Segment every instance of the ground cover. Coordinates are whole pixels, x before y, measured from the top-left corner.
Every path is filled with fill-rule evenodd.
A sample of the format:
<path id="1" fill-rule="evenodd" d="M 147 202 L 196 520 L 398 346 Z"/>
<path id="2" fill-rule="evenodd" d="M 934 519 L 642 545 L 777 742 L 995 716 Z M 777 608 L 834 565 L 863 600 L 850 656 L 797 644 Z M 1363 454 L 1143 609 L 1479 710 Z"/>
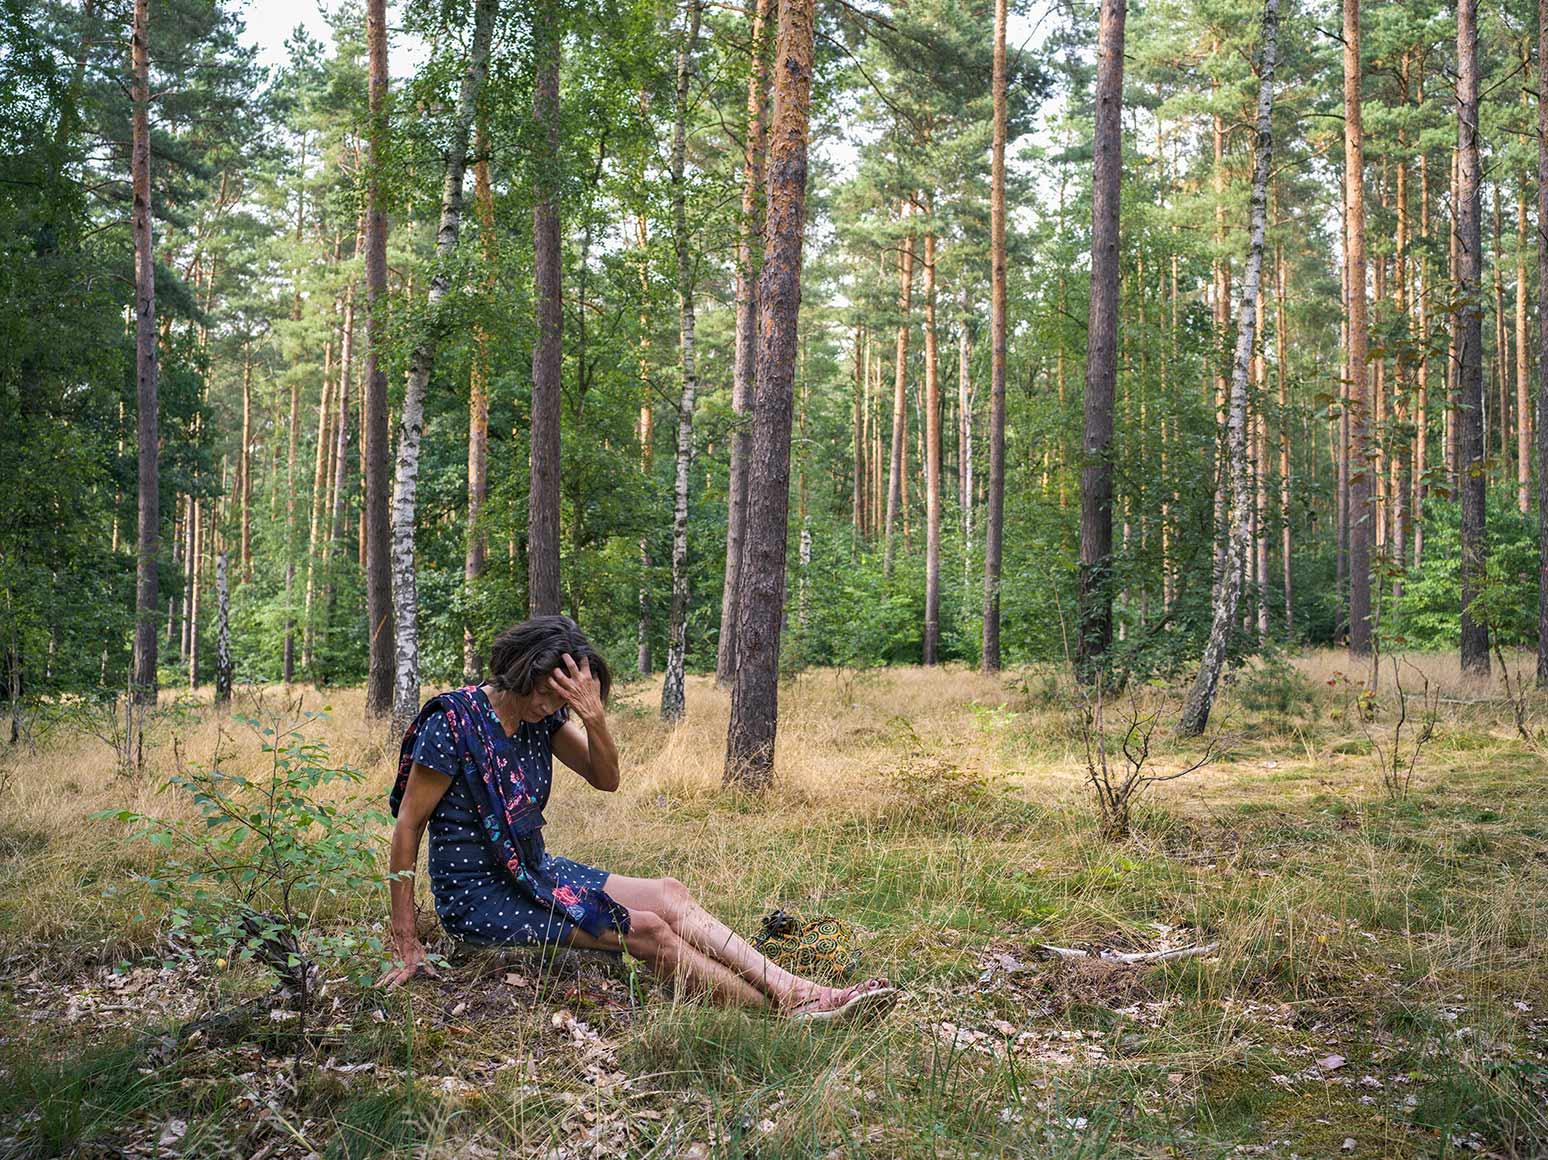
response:
<path id="1" fill-rule="evenodd" d="M 260 737 L 202 703 L 169 710 L 148 729 L 145 771 L 120 774 L 109 746 L 63 720 L 7 754 L 0 802 L 0 1155 L 879 1157 L 972 1156 L 1538 1156 L 1548 1151 L 1548 779 L 1527 704 L 1525 738 L 1498 686 L 1466 682 L 1439 658 L 1413 658 L 1442 700 L 1405 801 L 1386 795 L 1377 763 L 1398 709 L 1390 679 L 1365 703 L 1329 653 L 1237 676 L 1216 715 L 1230 741 L 1225 758 L 1142 798 L 1127 842 L 1103 841 L 1088 801 L 1080 717 L 1054 674 L 1031 670 L 992 680 L 964 669 L 802 672 L 783 688 L 778 786 L 761 799 L 719 789 L 727 700 L 705 681 L 690 681 L 688 721 L 671 731 L 655 720 L 650 684 L 623 689 L 613 707 L 626 784 L 608 797 L 561 773 L 548 815 L 550 848 L 624 873 L 675 875 L 734 926 L 750 932 L 769 909 L 833 913 L 864 929 L 863 972 L 897 978 L 908 996 L 883 1024 L 817 1030 L 679 999 L 629 964 L 469 956 L 391 996 L 358 986 L 334 969 L 303 1023 L 256 964 L 198 955 L 169 934 L 167 907 L 135 877 L 163 872 L 178 852 L 135 841 L 104 810 L 196 818 L 165 777 L 220 755 L 225 769 L 260 773 Z M 361 724 L 358 692 L 242 690 L 235 714 L 279 722 L 330 709 L 302 726 L 337 763 L 362 770 L 368 798 L 386 794 L 396 748 Z M 382 888 L 364 885 L 318 903 L 316 928 L 369 940 L 386 915 Z M 1046 960 L 1039 945 L 1143 951 L 1218 942 L 1211 955 L 1150 965 Z M 1187 761 L 1191 747 L 1157 735 L 1160 767 Z"/>

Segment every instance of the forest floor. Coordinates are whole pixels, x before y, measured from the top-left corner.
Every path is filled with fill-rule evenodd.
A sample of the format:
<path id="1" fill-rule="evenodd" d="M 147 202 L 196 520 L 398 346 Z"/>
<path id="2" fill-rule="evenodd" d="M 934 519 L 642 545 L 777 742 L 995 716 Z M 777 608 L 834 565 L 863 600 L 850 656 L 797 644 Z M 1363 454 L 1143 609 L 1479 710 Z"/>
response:
<path id="1" fill-rule="evenodd" d="M 1405 801 L 1384 792 L 1379 764 L 1397 713 L 1389 673 L 1367 713 L 1330 653 L 1236 675 L 1215 716 L 1230 738 L 1226 757 L 1189 777 L 1151 787 L 1126 842 L 1102 840 L 1090 805 L 1080 716 L 1051 670 L 989 678 L 961 668 L 805 672 L 782 687 L 778 784 L 762 799 L 720 789 L 728 698 L 702 678 L 689 681 L 687 721 L 671 730 L 656 720 L 657 682 L 622 688 L 613 701 L 625 786 L 607 797 L 560 773 L 548 817 L 549 848 L 622 873 L 676 876 L 737 929 L 751 933 L 770 908 L 839 915 L 864 931 L 861 972 L 898 979 L 907 996 L 884 1022 L 815 1028 L 675 998 L 627 965 L 469 960 L 387 996 L 329 976 L 303 1036 L 261 969 L 187 954 L 166 937 L 166 913 L 135 874 L 165 872 L 165 854 L 92 814 L 113 808 L 195 817 L 164 778 L 221 752 L 225 768 L 263 770 L 257 737 L 207 704 L 169 704 L 148 729 L 146 770 L 122 776 L 103 740 L 59 724 L 11 750 L 0 773 L 0 1156 L 872 1157 L 1039 1156 L 1548 1156 L 1548 773 L 1537 732 L 1548 704 L 1527 705 L 1525 740 L 1499 684 L 1469 684 L 1442 658 L 1414 658 L 1443 700 Z M 269 720 L 332 706 L 303 728 L 367 777 L 361 788 L 378 802 L 391 780 L 397 748 L 361 722 L 362 693 L 239 689 L 236 713 Z M 1139 951 L 1218 942 L 1206 956 L 1149 965 L 1048 961 L 1036 952 L 1040 944 Z M 374 884 L 327 902 L 314 918 L 320 933 L 381 930 L 384 888 Z M 1156 733 L 1156 772 L 1175 770 L 1199 748 Z M 1109 731 L 1123 727 L 1124 705 L 1106 705 Z M 1405 752 L 1421 713 L 1411 696 Z"/>

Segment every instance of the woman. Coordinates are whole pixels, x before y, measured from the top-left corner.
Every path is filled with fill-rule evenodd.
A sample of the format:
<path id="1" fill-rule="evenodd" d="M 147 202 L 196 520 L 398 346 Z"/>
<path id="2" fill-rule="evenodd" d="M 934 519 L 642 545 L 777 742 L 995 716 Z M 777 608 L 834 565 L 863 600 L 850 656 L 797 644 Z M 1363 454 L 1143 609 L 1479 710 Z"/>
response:
<path id="1" fill-rule="evenodd" d="M 697 992 L 727 1003 L 769 1006 L 797 1018 L 826 1019 L 886 1006 L 896 994 L 883 979 L 840 988 L 822 986 L 778 968 L 699 906 L 680 882 L 670 878 L 636 878 L 613 874 L 545 852 L 541 832 L 555 755 L 599 791 L 615 792 L 620 782 L 617 752 L 603 710 L 612 684 L 607 664 L 569 617 L 545 616 L 531 619 L 499 635 L 491 650 L 491 676 L 486 683 L 442 693 L 427 703 L 405 735 L 391 805 L 397 820 L 391 840 L 391 922 L 396 961 L 380 982 L 393 988 L 422 970 L 434 974 L 416 932 L 412 877 L 424 831 L 430 831 L 429 875 L 435 906 L 445 930 L 464 941 L 624 950 Z"/>

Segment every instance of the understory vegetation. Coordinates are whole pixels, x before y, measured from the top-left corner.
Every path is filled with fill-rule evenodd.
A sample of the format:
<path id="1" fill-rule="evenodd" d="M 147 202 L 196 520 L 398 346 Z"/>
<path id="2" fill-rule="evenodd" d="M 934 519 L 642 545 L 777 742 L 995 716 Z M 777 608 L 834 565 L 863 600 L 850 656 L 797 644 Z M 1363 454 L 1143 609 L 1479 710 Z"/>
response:
<path id="1" fill-rule="evenodd" d="M 283 766 L 291 819 L 320 802 L 383 801 L 397 760 L 393 746 L 361 724 L 360 693 L 238 687 L 234 714 L 305 735 L 304 765 L 285 766 L 264 737 L 201 702 L 165 703 L 146 720 L 144 769 L 121 768 L 115 747 L 59 714 L 4 751 L 0 837 L 0 1156 L 893 1157 L 962 1156 L 1543 1156 L 1548 1138 L 1548 772 L 1499 685 L 1462 680 L 1452 658 L 1404 657 L 1429 686 L 1437 717 L 1403 796 L 1387 790 L 1384 760 L 1401 705 L 1387 672 L 1371 696 L 1331 652 L 1258 664 L 1231 677 L 1217 712 L 1222 753 L 1191 776 L 1151 784 L 1135 801 L 1128 839 L 1105 841 L 1086 780 L 1084 719 L 1067 679 L 1050 668 L 990 678 L 964 669 L 806 670 L 787 679 L 774 790 L 758 798 L 720 788 L 726 697 L 693 677 L 689 719 L 675 730 L 657 720 L 653 684 L 624 687 L 612 706 L 625 786 L 605 797 L 562 775 L 548 813 L 551 848 L 621 873 L 676 876 L 741 932 L 771 909 L 838 915 L 865 932 L 860 972 L 899 980 L 907 997 L 882 1023 L 819 1029 L 674 998 L 634 963 L 466 954 L 439 940 L 444 969 L 389 995 L 364 986 L 386 914 L 385 885 L 351 861 L 348 881 L 330 879 L 328 834 L 316 861 L 284 847 L 297 948 L 326 947 L 304 1020 L 264 959 L 191 946 L 166 882 L 195 864 L 198 842 L 134 840 L 141 814 L 192 835 L 210 812 L 188 792 L 212 766 L 261 788 Z M 1155 964 L 1048 959 L 1040 946 L 1148 952 L 1211 943 L 1214 953 Z M 1159 775 L 1188 766 L 1201 750 L 1162 728 L 1152 736 L 1147 768 Z M 1404 677 L 1410 723 L 1419 721 L 1418 678 Z M 1105 716 L 1115 754 L 1123 726 L 1116 698 Z M 423 934 L 441 939 L 422 885 Z M 1173 693 L 1148 686 L 1135 695 L 1141 708 Z M 1548 708 L 1527 693 L 1528 725 Z M 277 909 L 260 883 L 253 907 Z"/>

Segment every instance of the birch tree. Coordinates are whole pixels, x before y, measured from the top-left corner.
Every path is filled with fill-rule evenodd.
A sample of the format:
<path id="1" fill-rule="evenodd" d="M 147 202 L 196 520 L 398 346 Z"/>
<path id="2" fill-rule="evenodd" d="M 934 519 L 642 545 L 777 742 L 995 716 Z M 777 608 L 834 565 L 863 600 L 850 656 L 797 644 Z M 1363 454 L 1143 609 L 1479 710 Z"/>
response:
<path id="1" fill-rule="evenodd" d="M 661 703 L 662 720 L 673 723 L 683 717 L 687 617 L 690 597 L 688 574 L 688 507 L 694 412 L 697 384 L 695 354 L 694 263 L 687 226 L 685 162 L 689 88 L 693 57 L 699 36 L 702 11 L 702 0 L 689 0 L 685 32 L 680 42 L 676 61 L 676 100 L 670 174 L 672 190 L 674 242 L 679 301 L 681 393 L 679 398 L 674 488 L 672 558 L 672 592 L 668 626 L 668 648 Z"/>
<path id="2" fill-rule="evenodd" d="M 420 688 L 417 583 L 415 573 L 415 531 L 417 486 L 425 397 L 438 345 L 444 329 L 443 306 L 450 287 L 450 269 L 460 235 L 463 204 L 463 190 L 470 131 L 487 72 L 498 0 L 478 0 L 467 66 L 460 83 L 446 163 L 436 247 L 437 269 L 431 278 L 427 294 L 427 315 L 422 335 L 411 353 L 400 419 L 392 512 L 392 581 L 396 661 L 392 716 L 395 730 L 405 730 L 419 711 Z"/>
<path id="3" fill-rule="evenodd" d="M 1211 628 L 1198 673 L 1184 705 L 1178 732 L 1184 736 L 1199 736 L 1207 726 L 1238 608 L 1244 570 L 1251 541 L 1254 494 L 1249 471 L 1247 438 L 1248 398 L 1258 315 L 1266 220 L 1267 189 L 1272 158 L 1272 103 L 1278 27 L 1278 0 L 1265 0 L 1262 16 L 1262 34 L 1250 218 L 1249 251 L 1239 299 L 1237 336 L 1227 416 L 1226 451 L 1231 487 L 1230 525 L 1225 563 L 1213 593 Z"/>

